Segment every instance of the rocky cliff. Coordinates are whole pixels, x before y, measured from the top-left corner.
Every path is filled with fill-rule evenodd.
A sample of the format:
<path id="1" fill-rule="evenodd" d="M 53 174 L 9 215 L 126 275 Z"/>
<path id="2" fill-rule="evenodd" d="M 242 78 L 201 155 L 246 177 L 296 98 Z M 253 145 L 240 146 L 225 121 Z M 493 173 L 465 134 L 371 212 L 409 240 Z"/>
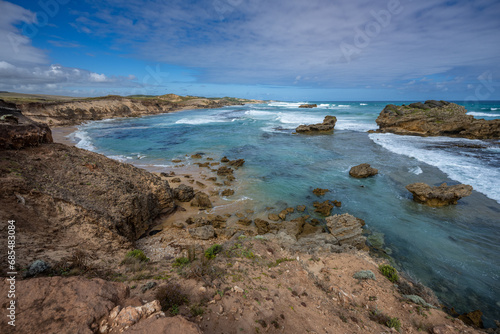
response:
<path id="1" fill-rule="evenodd" d="M 95 98 L 90 98 L 69 100 L 57 100 L 41 101 L 21 100 L 15 101 L 15 107 L 22 110 L 23 114 L 35 121 L 45 123 L 51 126 L 70 126 L 80 124 L 85 121 L 98 120 L 120 117 L 136 117 L 164 113 L 186 109 L 215 108 L 246 103 L 254 103 L 263 101 L 228 98 L 213 99 L 194 97 L 185 97 L 172 94 L 168 94 L 156 97 L 132 97 L 110 96 Z"/>
<path id="2" fill-rule="evenodd" d="M 391 104 L 386 106 L 379 115 L 376 122 L 380 128 L 375 132 L 390 133 L 405 135 L 434 136 L 444 136 L 461 137 L 473 139 L 495 139 L 500 138 L 500 120 L 492 120 L 476 119 L 472 116 L 466 114 L 467 110 L 462 106 L 450 102 L 429 100 L 424 103 L 419 102 L 408 105 L 397 106 Z"/>

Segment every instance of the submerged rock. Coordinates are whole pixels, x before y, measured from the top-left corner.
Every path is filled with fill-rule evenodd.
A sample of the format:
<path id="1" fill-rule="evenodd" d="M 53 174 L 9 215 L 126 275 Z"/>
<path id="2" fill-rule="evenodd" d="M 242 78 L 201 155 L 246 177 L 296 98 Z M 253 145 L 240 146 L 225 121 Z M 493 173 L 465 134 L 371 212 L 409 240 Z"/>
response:
<path id="1" fill-rule="evenodd" d="M 315 208 L 315 212 L 317 212 L 324 216 L 329 216 L 331 213 L 331 211 L 334 207 L 335 206 L 331 204 L 330 201 L 327 200 L 323 202 L 314 202 L 313 205 L 316 209 Z"/>
<path id="2" fill-rule="evenodd" d="M 335 116 L 326 116 L 323 121 L 324 122 L 316 124 L 308 125 L 300 125 L 300 126 L 296 128 L 296 132 L 299 133 L 310 133 L 308 134 L 317 133 L 330 133 L 334 128 L 337 120 Z"/>
<path id="3" fill-rule="evenodd" d="M 362 226 L 364 225 L 364 221 L 349 214 L 345 213 L 346 214 L 330 216 L 326 218 L 326 224 L 332 235 L 339 241 L 340 245 L 350 245 L 359 248 L 365 247 L 366 238 L 361 234 L 363 233 Z"/>
<path id="4" fill-rule="evenodd" d="M 462 106 L 450 102 L 430 100 L 423 103 L 413 103 L 407 106 L 387 105 L 381 112 L 376 121 L 379 127 L 376 132 L 386 133 L 386 132 L 404 135 L 435 136 L 444 136 L 461 137 L 473 139 L 493 139 L 500 138 L 500 119 L 490 120 L 476 119 L 471 115 L 467 115 L 467 110 Z"/>
<path id="5" fill-rule="evenodd" d="M 471 195 L 473 188 L 469 185 L 460 184 L 460 185 L 449 186 L 445 183 L 444 183 L 437 187 L 432 187 L 424 183 L 414 183 L 407 186 L 405 188 L 413 194 L 413 200 L 419 203 L 425 204 L 429 206 L 436 207 L 444 206 L 453 204 L 453 205 L 457 204 L 457 201 L 463 197 Z"/>
<path id="6" fill-rule="evenodd" d="M 349 175 L 356 178 L 366 178 L 378 174 L 378 170 L 374 168 L 372 168 L 369 164 L 365 163 L 358 165 L 351 168 L 349 172 Z"/>
<path id="7" fill-rule="evenodd" d="M 245 160 L 243 159 L 236 159 L 238 160 L 234 160 L 228 161 L 228 165 L 232 166 L 236 168 L 238 168 L 242 166 L 245 162 Z"/>
<path id="8" fill-rule="evenodd" d="M 330 191 L 328 189 L 316 188 L 313 190 L 313 194 L 314 194 L 319 197 L 319 196 L 323 196 L 324 195 L 328 192 Z"/>

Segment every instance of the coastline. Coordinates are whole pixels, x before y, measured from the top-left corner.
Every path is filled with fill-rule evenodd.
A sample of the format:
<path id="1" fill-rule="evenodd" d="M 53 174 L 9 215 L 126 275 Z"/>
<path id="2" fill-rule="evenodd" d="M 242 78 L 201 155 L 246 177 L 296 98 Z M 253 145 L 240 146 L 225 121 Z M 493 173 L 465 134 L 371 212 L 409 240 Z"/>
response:
<path id="1" fill-rule="evenodd" d="M 76 146 L 77 143 L 73 142 L 68 136 L 78 130 L 77 126 L 61 126 L 59 127 L 53 127 L 51 128 L 53 141 L 56 143 L 59 143 L 71 146 Z"/>

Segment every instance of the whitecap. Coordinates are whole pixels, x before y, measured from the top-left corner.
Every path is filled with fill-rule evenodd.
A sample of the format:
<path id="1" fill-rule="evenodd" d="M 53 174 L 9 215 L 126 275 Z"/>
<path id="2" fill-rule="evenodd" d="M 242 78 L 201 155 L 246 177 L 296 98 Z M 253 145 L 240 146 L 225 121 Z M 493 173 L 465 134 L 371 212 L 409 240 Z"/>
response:
<path id="1" fill-rule="evenodd" d="M 363 106 L 367 105 L 369 105 L 365 103 L 361 103 L 359 104 Z"/>
<path id="2" fill-rule="evenodd" d="M 422 169 L 418 166 L 414 167 L 409 168 L 409 172 L 415 174 L 415 175 L 419 175 L 423 173 Z"/>
<path id="3" fill-rule="evenodd" d="M 500 117 L 500 114 L 487 113 L 481 112 L 476 112 L 472 111 L 467 113 L 469 115 L 480 117 Z M 494 109 L 493 107 L 492 110 Z"/>
<path id="4" fill-rule="evenodd" d="M 223 120 L 210 117 L 199 117 L 197 118 L 183 118 L 174 122 L 177 124 L 182 124 L 197 125 L 213 123 L 222 123 L 227 122 Z"/>
<path id="5" fill-rule="evenodd" d="M 72 136 L 77 143 L 75 146 L 79 148 L 91 151 L 96 151 L 96 147 L 93 145 L 92 140 L 88 133 L 89 132 L 87 132 L 83 130 L 78 130 L 72 134 Z"/>
<path id="6" fill-rule="evenodd" d="M 369 138 L 377 144 L 392 152 L 414 158 L 422 162 L 436 167 L 446 174 L 452 179 L 462 183 L 471 185 L 475 190 L 500 203 L 500 169 L 488 164 L 471 154 L 463 154 L 462 150 L 456 149 L 447 150 L 433 148 L 437 145 L 445 146 L 450 146 L 450 144 L 487 146 L 488 144 L 479 140 L 471 140 L 458 138 L 436 137 L 424 137 L 402 136 L 391 134 L 369 134 Z"/>
<path id="7" fill-rule="evenodd" d="M 311 124 L 322 123 L 324 119 L 324 116 L 313 115 L 309 114 L 289 113 L 282 113 L 280 112 L 276 118 L 275 120 L 276 120 L 284 124 L 292 124 L 296 126 L 304 124 Z"/>

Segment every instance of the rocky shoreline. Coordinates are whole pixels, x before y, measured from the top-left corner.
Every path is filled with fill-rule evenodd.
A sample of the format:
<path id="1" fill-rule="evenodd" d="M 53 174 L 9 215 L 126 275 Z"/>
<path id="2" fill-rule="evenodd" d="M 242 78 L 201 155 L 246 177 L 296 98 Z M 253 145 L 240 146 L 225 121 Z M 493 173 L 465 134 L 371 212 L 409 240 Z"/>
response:
<path id="1" fill-rule="evenodd" d="M 20 138 L 27 138 L 22 146 L 6 145 L 1 147 L 0 174 L 1 193 L 0 230 L 6 233 L 8 220 L 15 220 L 17 229 L 17 270 L 27 278 L 18 280 L 18 315 L 15 333 L 43 332 L 48 333 L 161 333 L 166 331 L 187 333 L 258 332 L 329 332 L 374 333 L 397 331 L 411 334 L 423 330 L 432 333 L 481 333 L 463 323 L 481 325 L 473 315 L 455 319 L 432 307 L 439 307 L 438 301 L 429 290 L 368 255 L 362 220 L 350 215 L 330 215 L 333 208 L 342 203 L 318 202 L 316 209 L 324 213 L 327 231 L 304 214 L 305 207 L 271 208 L 264 214 L 229 206 L 226 213 L 210 211 L 220 196 L 230 195 L 238 174 L 237 168 L 244 168 L 244 160 L 223 158 L 218 161 L 200 154 L 193 154 L 199 171 L 192 174 L 171 171 L 156 174 L 74 147 L 52 143 L 52 137 L 42 133 L 36 142 L 20 130 Z M 27 121 L 17 114 L 18 124 L 2 122 L 3 133 L 8 138 Z M 79 114 L 78 120 L 120 115 L 117 110 L 93 115 L 91 110 Z M 59 125 L 69 124 L 51 111 L 38 118 L 51 119 Z M 7 295 L 8 282 L 4 279 L 0 285 L 1 294 Z M 31 132 L 45 129 L 44 125 L 30 123 L 35 127 Z M 0 325 L 13 331 L 3 316 Z M 321 197 L 327 190 L 318 188 L 315 195 Z M 65 110 L 66 118 L 73 114 Z"/>

